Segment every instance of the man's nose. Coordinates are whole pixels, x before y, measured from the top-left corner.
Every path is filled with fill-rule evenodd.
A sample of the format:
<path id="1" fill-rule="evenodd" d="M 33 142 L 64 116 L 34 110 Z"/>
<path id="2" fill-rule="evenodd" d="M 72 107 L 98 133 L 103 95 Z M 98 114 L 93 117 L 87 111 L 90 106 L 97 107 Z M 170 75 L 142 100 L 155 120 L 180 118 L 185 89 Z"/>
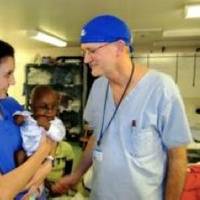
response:
<path id="1" fill-rule="evenodd" d="M 84 57 L 84 63 L 86 63 L 86 64 L 90 63 L 92 59 L 92 55 L 88 52 L 86 50 Z"/>

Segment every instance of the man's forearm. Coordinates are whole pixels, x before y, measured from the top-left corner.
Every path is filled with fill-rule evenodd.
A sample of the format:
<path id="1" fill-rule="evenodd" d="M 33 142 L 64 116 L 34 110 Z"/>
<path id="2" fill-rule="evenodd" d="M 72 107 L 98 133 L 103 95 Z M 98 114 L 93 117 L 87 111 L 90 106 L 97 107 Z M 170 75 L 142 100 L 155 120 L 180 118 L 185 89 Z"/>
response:
<path id="1" fill-rule="evenodd" d="M 86 148 L 84 152 L 81 160 L 78 166 L 75 170 L 74 173 L 75 173 L 80 177 L 86 172 L 91 165 L 92 163 L 92 153 L 96 140 L 94 136 L 91 136 L 89 140 Z"/>
<path id="2" fill-rule="evenodd" d="M 185 147 L 180 147 L 178 148 L 170 149 L 168 152 L 168 162 L 167 179 L 165 191 L 165 200 L 179 200 L 183 189 L 186 174 L 187 164 L 187 160 Z"/>

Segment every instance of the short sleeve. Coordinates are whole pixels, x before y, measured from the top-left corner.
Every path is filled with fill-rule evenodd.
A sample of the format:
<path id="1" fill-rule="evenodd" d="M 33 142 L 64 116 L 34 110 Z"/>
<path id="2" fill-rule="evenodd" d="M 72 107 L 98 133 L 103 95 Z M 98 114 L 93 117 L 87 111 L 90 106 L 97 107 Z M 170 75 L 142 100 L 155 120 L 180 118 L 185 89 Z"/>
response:
<path id="1" fill-rule="evenodd" d="M 17 111 L 22 111 L 23 110 L 23 106 L 18 103 L 14 98 L 8 97 L 7 100 L 6 105 L 8 108 L 8 109 L 11 113 L 12 114 L 16 112 Z"/>
<path id="2" fill-rule="evenodd" d="M 189 144 L 191 141 L 192 143 L 192 138 L 184 106 L 183 102 L 178 89 L 176 86 L 174 89 L 173 87 L 171 92 L 170 90 L 170 94 L 167 99 L 168 100 L 163 100 L 161 114 L 160 112 L 159 122 L 159 126 L 162 139 L 162 140 L 164 144 L 168 149 L 171 148 Z"/>

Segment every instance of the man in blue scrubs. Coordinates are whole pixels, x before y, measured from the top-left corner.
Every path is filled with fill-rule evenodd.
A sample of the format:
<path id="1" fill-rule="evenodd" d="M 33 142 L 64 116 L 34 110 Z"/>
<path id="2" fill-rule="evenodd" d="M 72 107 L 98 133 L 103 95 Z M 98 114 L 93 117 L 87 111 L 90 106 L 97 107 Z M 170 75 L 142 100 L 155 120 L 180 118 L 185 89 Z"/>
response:
<path id="1" fill-rule="evenodd" d="M 131 34 L 129 29 L 125 22 L 115 16 L 109 15 L 102 15 L 94 18 L 84 25 L 81 34 L 81 47 L 84 53 L 84 62 L 88 64 L 91 70 L 92 76 L 101 76 L 93 84 L 84 113 L 84 118 L 95 131 L 89 142 L 80 164 L 71 176 L 67 176 L 54 186 L 54 190 L 58 192 L 63 192 L 77 183 L 88 168 L 93 164 L 93 177 L 91 195 L 91 200 L 163 200 L 178 200 L 183 187 L 187 163 L 185 146 L 192 141 L 192 140 L 182 100 L 178 89 L 175 83 L 168 75 L 148 69 L 147 67 L 136 64 L 132 61 L 129 54 L 131 50 Z"/>

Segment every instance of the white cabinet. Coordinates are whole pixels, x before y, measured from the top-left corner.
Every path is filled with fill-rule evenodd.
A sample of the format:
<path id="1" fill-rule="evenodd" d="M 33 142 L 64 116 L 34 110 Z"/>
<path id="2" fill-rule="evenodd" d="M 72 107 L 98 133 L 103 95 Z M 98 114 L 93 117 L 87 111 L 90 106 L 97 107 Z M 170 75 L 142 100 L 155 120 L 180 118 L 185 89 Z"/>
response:
<path id="1" fill-rule="evenodd" d="M 194 74 L 194 59 L 193 55 L 183 55 L 178 57 L 178 78 L 177 82 L 183 96 L 186 97 L 192 97 L 194 94 L 193 80 Z"/>
<path id="2" fill-rule="evenodd" d="M 174 54 L 157 54 L 153 53 L 155 54 L 143 55 L 137 55 L 134 59 L 135 62 L 138 63 L 148 66 L 149 68 L 157 70 L 165 73 L 169 75 L 176 81 L 177 77 L 176 64 L 176 55 Z"/>
<path id="3" fill-rule="evenodd" d="M 136 55 L 134 59 L 135 62 L 141 64 L 146 65 L 151 68 L 165 73 L 171 76 L 178 85 L 182 94 L 183 97 L 200 97 L 200 53 L 182 53 L 174 54 L 176 53 L 171 54 L 161 53 L 157 54 L 153 53 L 152 54 L 148 54 Z"/>
<path id="4" fill-rule="evenodd" d="M 139 55 L 135 57 L 134 58 L 134 62 L 137 63 L 141 64 L 142 65 L 148 66 L 148 60 L 149 62 L 148 55 L 147 56 L 143 55 L 145 56 L 141 55 L 142 56 Z"/>
<path id="5" fill-rule="evenodd" d="M 176 81 L 176 56 L 168 55 L 164 54 L 166 55 L 158 54 L 160 55 L 151 55 L 149 58 L 149 67 L 165 73 L 169 75 L 173 78 L 174 81 Z"/>
<path id="6" fill-rule="evenodd" d="M 180 55 L 178 59 L 178 84 L 182 94 L 185 97 L 200 97 L 200 59 L 197 54 L 191 53 L 192 54 L 188 54 Z"/>
<path id="7" fill-rule="evenodd" d="M 196 92 L 199 98 L 200 96 L 200 53 L 196 58 L 196 69 L 195 84 Z"/>

